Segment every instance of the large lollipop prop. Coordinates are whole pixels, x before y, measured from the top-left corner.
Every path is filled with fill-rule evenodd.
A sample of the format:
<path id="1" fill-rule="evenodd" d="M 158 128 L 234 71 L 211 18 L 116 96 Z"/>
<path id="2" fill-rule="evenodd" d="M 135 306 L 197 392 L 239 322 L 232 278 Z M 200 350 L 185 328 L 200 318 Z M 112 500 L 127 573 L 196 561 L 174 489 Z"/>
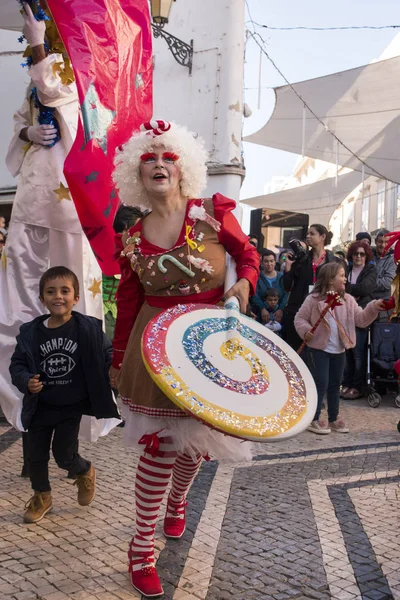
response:
<path id="1" fill-rule="evenodd" d="M 259 441 L 272 441 L 290 437 L 306 429 L 315 414 L 317 396 L 314 382 L 306 366 L 293 349 L 267 328 L 240 313 L 238 298 L 230 297 L 224 307 L 200 304 L 179 305 L 165 311 L 154 317 L 147 326 L 142 336 L 142 354 L 145 365 L 151 377 L 166 395 L 183 410 L 213 428 L 235 437 Z M 228 264 L 225 289 L 229 289 L 237 281 L 233 261 Z"/>

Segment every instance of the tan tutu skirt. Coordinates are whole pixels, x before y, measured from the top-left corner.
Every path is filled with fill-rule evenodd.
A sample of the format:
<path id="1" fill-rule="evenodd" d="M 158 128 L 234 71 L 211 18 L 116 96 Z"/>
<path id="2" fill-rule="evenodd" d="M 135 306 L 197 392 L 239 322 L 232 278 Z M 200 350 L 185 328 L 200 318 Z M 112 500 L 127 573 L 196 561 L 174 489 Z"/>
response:
<path id="1" fill-rule="evenodd" d="M 120 397 L 123 403 L 121 412 L 125 420 L 124 435 L 124 442 L 130 446 L 138 446 L 140 439 L 145 435 L 157 433 L 158 437 L 172 437 L 177 452 L 182 453 L 186 452 L 193 456 L 199 454 L 222 460 L 243 461 L 252 459 L 251 444 L 223 434 L 208 427 L 184 412 L 171 401 L 165 395 L 152 380 L 144 365 L 141 354 L 141 340 L 143 332 L 149 321 L 163 310 L 144 303 L 138 315 L 131 333 L 125 353 L 118 381 Z"/>

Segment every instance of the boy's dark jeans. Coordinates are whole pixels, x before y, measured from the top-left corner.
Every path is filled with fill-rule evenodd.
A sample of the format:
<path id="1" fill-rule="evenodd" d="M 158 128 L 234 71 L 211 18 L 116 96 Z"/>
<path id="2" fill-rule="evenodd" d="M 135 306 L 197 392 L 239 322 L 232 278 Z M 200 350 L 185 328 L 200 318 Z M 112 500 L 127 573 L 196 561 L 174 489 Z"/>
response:
<path id="1" fill-rule="evenodd" d="M 48 466 L 51 446 L 54 458 L 60 468 L 67 470 L 75 475 L 86 473 L 90 469 L 91 463 L 80 456 L 77 452 L 77 443 L 82 411 L 80 405 L 75 405 L 59 407 L 44 405 L 39 402 L 28 431 L 30 480 L 34 491 L 43 492 L 51 491 L 49 479 Z"/>
<path id="2" fill-rule="evenodd" d="M 327 400 L 328 418 L 329 422 L 335 422 L 339 413 L 340 387 L 342 381 L 345 363 L 345 352 L 338 354 L 334 354 L 312 348 L 308 348 L 307 355 L 307 363 L 316 385 L 318 396 L 318 403 L 316 412 L 313 420 L 318 420 L 320 416 L 322 404 L 325 394 L 327 394 Z"/>

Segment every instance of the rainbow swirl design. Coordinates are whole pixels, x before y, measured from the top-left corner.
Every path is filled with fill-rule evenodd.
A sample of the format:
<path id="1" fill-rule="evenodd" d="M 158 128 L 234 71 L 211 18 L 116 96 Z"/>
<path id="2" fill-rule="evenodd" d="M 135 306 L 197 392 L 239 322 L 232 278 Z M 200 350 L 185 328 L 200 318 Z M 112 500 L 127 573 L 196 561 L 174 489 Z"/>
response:
<path id="1" fill-rule="evenodd" d="M 214 428 L 233 436 L 251 440 L 268 441 L 294 435 L 305 429 L 313 418 L 316 407 L 316 390 L 311 375 L 301 359 L 283 341 L 261 325 L 235 311 L 202 304 L 194 305 L 178 305 L 155 316 L 146 327 L 142 339 L 142 356 L 149 374 L 165 394 L 179 407 Z"/>

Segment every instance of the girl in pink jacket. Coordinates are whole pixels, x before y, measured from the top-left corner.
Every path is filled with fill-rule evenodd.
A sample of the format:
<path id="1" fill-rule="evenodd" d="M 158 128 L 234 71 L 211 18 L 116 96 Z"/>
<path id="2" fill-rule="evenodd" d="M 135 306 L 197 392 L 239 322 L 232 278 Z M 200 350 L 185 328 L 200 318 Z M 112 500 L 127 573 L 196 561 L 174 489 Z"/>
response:
<path id="1" fill-rule="evenodd" d="M 346 277 L 345 270 L 342 264 L 338 262 L 330 262 L 320 269 L 313 292 L 308 296 L 295 316 L 294 324 L 298 335 L 308 344 L 307 362 L 316 384 L 318 396 L 318 404 L 314 419 L 308 429 L 314 433 L 321 434 L 329 434 L 332 430 L 341 433 L 350 432 L 343 420 L 338 419 L 339 409 L 340 387 L 342 381 L 345 363 L 345 350 L 355 346 L 356 338 L 356 327 L 364 328 L 369 326 L 376 318 L 383 305 L 383 300 L 373 300 L 363 309 L 359 307 L 353 296 L 345 293 Z M 334 291 L 342 297 L 342 304 L 333 309 L 329 310 L 315 332 L 311 333 L 312 328 L 319 318 L 326 305 L 327 291 Z M 325 392 L 327 397 L 329 425 L 320 419 L 321 408 Z"/>

